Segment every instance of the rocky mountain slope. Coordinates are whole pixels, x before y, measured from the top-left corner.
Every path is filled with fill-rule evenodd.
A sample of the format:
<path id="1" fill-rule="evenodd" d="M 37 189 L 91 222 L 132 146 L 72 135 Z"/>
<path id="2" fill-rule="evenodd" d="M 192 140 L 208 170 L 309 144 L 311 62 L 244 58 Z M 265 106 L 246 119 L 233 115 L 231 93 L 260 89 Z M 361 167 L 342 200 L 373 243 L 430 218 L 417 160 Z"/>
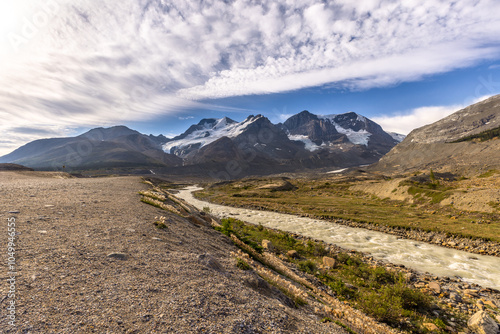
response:
<path id="1" fill-rule="evenodd" d="M 500 126 L 500 94 L 460 110 L 445 118 L 432 124 L 413 130 L 401 143 L 394 147 L 391 151 L 372 167 L 374 170 L 401 172 L 434 168 L 462 173 L 474 173 L 487 170 L 500 168 L 500 141 L 498 137 L 488 136 L 488 140 L 481 140 L 481 134 L 488 133 Z"/>
<path id="2" fill-rule="evenodd" d="M 174 154 L 184 159 L 184 166 L 199 165 L 227 176 L 223 178 L 240 177 L 250 174 L 264 174 L 309 168 L 328 167 L 346 167 L 372 163 L 376 161 L 399 142 L 383 130 L 380 126 L 368 119 L 353 112 L 338 115 L 318 116 L 305 111 L 291 117 L 282 124 L 275 125 L 262 115 L 250 116 L 240 123 L 226 117 L 221 119 L 204 119 L 192 126 L 184 133 L 166 142 L 163 146 L 165 152 Z"/>
<path id="3" fill-rule="evenodd" d="M 117 126 L 108 128 L 96 128 L 76 137 L 43 139 L 31 142 L 0 158 L 0 162 L 7 162 L 20 164 L 39 169 L 58 169 L 62 167 L 82 169 L 90 168 L 144 166 L 176 166 L 181 164 L 182 160 L 174 155 L 167 154 L 161 150 L 161 144 L 167 139 L 162 136 L 147 136 L 123 126 Z"/>

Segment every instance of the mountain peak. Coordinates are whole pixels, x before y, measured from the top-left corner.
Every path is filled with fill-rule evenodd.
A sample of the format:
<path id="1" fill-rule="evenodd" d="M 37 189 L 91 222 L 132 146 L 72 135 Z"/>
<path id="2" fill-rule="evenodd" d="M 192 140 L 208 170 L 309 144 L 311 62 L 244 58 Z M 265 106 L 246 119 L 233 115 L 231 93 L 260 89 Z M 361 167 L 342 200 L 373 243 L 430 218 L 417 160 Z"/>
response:
<path id="1" fill-rule="evenodd" d="M 81 135 L 77 137 L 87 138 L 93 140 L 97 140 L 104 141 L 113 139 L 124 136 L 131 135 L 141 135 L 138 131 L 133 130 L 123 125 L 115 126 L 105 128 L 101 127 L 92 129 Z"/>

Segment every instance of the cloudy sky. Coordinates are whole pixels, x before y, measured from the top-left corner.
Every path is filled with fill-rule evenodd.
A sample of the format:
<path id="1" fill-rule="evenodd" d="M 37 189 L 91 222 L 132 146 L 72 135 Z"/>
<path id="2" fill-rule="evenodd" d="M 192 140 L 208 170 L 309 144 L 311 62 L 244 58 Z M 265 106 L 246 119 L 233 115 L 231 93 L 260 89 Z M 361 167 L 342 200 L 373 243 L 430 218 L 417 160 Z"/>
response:
<path id="1" fill-rule="evenodd" d="M 362 0 L 284 0 L 280 1 L 218 0 L 20 0 L 0 2 L 0 154 L 4 154 L 29 141 L 40 138 L 75 135 L 93 127 L 123 124 L 145 133 L 178 134 L 202 118 L 227 116 L 240 121 L 250 114 L 262 113 L 275 122 L 306 109 L 318 115 L 356 111 L 380 123 L 386 130 L 407 133 L 414 128 L 434 121 L 473 102 L 500 92 L 500 2 L 496 0 L 422 1 Z"/>

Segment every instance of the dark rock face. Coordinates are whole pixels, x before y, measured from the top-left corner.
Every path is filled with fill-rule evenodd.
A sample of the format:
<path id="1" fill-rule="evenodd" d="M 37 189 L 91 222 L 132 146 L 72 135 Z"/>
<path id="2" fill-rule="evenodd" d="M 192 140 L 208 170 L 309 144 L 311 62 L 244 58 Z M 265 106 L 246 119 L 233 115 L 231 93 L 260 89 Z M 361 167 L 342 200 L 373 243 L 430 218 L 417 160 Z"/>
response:
<path id="1" fill-rule="evenodd" d="M 337 131 L 333 123 L 328 120 L 318 118 L 318 116 L 312 114 L 307 111 L 302 111 L 302 112 L 289 118 L 284 122 L 282 127 L 292 135 L 306 135 L 311 141 L 317 145 L 320 145 L 324 142 L 337 142 L 339 143 L 348 141 L 347 137 Z"/>
<path id="2" fill-rule="evenodd" d="M 434 168 L 438 168 L 461 173 L 472 173 L 485 169 L 500 168 L 500 141 L 496 139 L 488 140 L 483 142 L 473 141 L 468 141 L 456 143 L 451 143 L 461 138 L 496 128 L 500 126 L 500 94 L 458 111 L 449 116 L 429 125 L 414 130 L 399 144 L 395 147 L 372 168 L 376 170 L 395 172 L 401 172 Z"/>

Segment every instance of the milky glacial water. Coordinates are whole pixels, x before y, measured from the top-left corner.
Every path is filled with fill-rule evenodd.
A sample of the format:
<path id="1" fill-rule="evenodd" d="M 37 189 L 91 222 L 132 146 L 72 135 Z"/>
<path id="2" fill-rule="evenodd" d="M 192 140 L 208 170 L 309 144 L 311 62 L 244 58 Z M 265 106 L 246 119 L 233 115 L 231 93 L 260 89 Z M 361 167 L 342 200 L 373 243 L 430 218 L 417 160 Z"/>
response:
<path id="1" fill-rule="evenodd" d="M 233 217 L 251 223 L 295 233 L 327 242 L 348 249 L 369 253 L 375 258 L 387 261 L 396 264 L 401 264 L 422 272 L 428 272 L 433 275 L 454 277 L 458 276 L 469 282 L 476 283 L 484 287 L 500 289 L 500 257 L 479 255 L 402 238 L 392 235 L 360 228 L 354 228 L 326 221 L 273 212 L 229 207 L 198 200 L 192 196 L 192 192 L 203 188 L 193 187 L 188 187 L 176 195 L 198 208 L 209 207 L 212 214 L 221 217 Z"/>

